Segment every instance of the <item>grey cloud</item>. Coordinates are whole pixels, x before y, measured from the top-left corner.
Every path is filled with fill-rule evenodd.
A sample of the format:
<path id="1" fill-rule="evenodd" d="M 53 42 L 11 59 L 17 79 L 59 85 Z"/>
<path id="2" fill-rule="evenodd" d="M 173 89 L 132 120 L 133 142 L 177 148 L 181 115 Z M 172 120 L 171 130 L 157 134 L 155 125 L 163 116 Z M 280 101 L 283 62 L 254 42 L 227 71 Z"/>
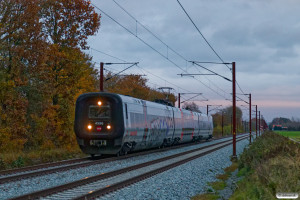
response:
<path id="1" fill-rule="evenodd" d="M 289 98 L 295 100 L 300 100 L 299 94 L 294 90 L 295 95 L 293 95 L 293 88 L 299 88 L 300 64 L 300 20 L 299 12 L 300 2 L 296 0 L 267 0 L 263 1 L 259 0 L 248 1 L 244 0 L 230 0 L 226 1 L 216 0 L 186 0 L 181 2 L 191 17 L 210 43 L 224 60 L 229 62 L 237 61 L 237 79 L 245 92 L 257 93 L 257 99 L 261 98 L 280 99 L 285 100 Z M 168 0 L 162 1 L 156 0 L 146 1 L 130 0 L 116 1 L 124 6 L 128 11 L 172 48 L 189 60 L 210 61 L 219 61 L 204 41 L 175 1 Z M 186 78 L 179 78 L 176 74 L 182 71 L 163 58 L 140 41 L 136 37 L 129 34 L 123 29 L 102 14 L 102 23 L 98 35 L 90 40 L 89 44 L 93 47 L 129 61 L 139 61 L 141 66 L 155 74 L 159 75 L 184 88 L 198 92 L 204 92 L 209 99 L 220 99 L 220 97 L 195 80 Z M 136 33 L 136 22 L 129 17 L 111 1 L 94 1 L 93 2 L 133 32 Z M 167 48 L 138 25 L 137 30 L 138 35 L 163 54 L 167 56 Z M 231 86 L 217 77 L 196 77 L 200 80 L 216 89 L 212 82 L 216 84 L 230 94 Z M 168 50 L 168 58 L 184 69 L 188 67 L 188 72 L 198 72 L 195 68 Z M 205 65 L 214 70 L 221 74 L 230 77 L 230 71 L 224 66 Z M 273 89 L 280 86 L 286 90 L 291 87 L 291 91 L 286 91 L 284 99 Z M 149 75 L 149 82 L 154 81 L 164 86 L 166 83 Z M 103 58 L 106 56 L 93 52 L 93 56 Z M 209 83 L 206 78 L 211 79 Z M 111 58 L 104 58 L 110 61 Z"/>

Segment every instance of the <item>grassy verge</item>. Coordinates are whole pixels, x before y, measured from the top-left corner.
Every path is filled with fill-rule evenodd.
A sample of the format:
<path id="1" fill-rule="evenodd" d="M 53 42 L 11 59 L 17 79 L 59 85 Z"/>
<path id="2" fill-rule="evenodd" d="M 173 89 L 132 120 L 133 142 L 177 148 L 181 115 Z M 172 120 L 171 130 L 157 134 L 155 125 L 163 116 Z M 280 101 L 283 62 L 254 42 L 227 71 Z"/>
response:
<path id="1" fill-rule="evenodd" d="M 238 188 L 230 199 L 234 200 L 243 199 L 276 199 L 275 195 L 278 192 L 296 192 L 300 195 L 300 145 L 284 137 L 273 132 L 266 132 L 253 143 L 250 148 L 244 151 L 239 160 L 239 171 L 238 176 L 246 176 L 238 184 Z"/>
<path id="2" fill-rule="evenodd" d="M 284 136 L 289 137 L 297 141 L 300 141 L 300 131 L 274 131 L 277 133 Z"/>
<path id="3" fill-rule="evenodd" d="M 40 151 L 21 152 L 19 153 L 1 153 L 0 156 L 0 170 L 4 170 L 8 169 L 24 167 L 43 163 L 52 162 L 69 159 L 83 157 L 87 156 L 81 152 L 79 148 L 75 148 L 73 149 L 55 149 Z"/>
<path id="4" fill-rule="evenodd" d="M 191 200 L 215 200 L 219 199 L 219 196 L 215 194 L 199 194 L 197 195 L 192 197 Z"/>

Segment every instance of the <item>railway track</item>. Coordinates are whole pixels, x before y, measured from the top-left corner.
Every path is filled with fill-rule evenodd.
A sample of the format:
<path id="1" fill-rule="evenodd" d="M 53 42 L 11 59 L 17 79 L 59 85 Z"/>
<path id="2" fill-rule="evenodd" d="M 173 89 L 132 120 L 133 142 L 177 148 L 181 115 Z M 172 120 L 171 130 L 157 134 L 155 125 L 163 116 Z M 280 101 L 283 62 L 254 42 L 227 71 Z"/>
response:
<path id="1" fill-rule="evenodd" d="M 97 157 L 92 160 L 90 157 L 82 158 L 78 159 L 74 159 L 51 163 L 47 163 L 38 165 L 15 169 L 10 170 L 0 171 L 0 184 L 11 182 L 32 177 L 42 176 L 48 174 L 65 171 L 73 169 L 81 168 L 113 161 L 126 159 L 131 157 L 142 156 L 148 154 L 154 153 L 161 152 L 177 148 L 189 146 L 198 144 L 196 143 L 187 143 L 189 144 L 184 144 L 177 146 L 173 146 L 162 149 L 156 149 L 129 154 L 119 157 L 111 157 L 105 158 Z M 219 139 L 224 139 L 223 137 Z"/>
<path id="2" fill-rule="evenodd" d="M 13 169 L 5 170 L 0 171 L 0 177 L 4 176 L 8 176 L 13 174 L 24 173 L 36 170 L 44 169 L 52 167 L 58 167 L 64 165 L 68 165 L 76 163 L 88 161 L 91 158 L 87 157 L 86 158 L 82 158 L 66 160 L 55 162 L 47 163 L 36 165 L 25 167 Z"/>
<path id="3" fill-rule="evenodd" d="M 148 178 L 157 174 L 205 155 L 229 145 L 232 144 L 231 140 L 227 140 L 218 143 L 209 145 L 195 149 L 172 155 L 146 162 L 109 172 L 100 174 L 95 176 L 89 177 L 69 183 L 65 184 L 39 191 L 35 192 L 14 198 L 12 199 L 35 199 L 39 198 L 48 199 L 89 199 L 98 197 L 117 190 L 126 186 Z M 236 140 L 239 141 L 248 138 L 248 134 L 247 136 L 241 136 Z"/>

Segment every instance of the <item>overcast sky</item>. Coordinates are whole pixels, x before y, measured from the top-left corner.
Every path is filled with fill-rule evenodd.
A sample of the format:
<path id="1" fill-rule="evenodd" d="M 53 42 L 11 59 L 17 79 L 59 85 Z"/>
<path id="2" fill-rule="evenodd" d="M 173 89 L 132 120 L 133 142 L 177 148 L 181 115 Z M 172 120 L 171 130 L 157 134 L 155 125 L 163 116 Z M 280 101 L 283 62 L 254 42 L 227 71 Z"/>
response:
<path id="1" fill-rule="evenodd" d="M 201 32 L 216 51 L 225 62 L 236 62 L 237 82 L 241 88 L 237 87 L 237 93 L 252 93 L 252 105 L 258 105 L 258 108 L 267 121 L 271 121 L 274 117 L 300 118 L 300 14 L 299 10 L 300 4 L 299 0 L 200 0 L 179 0 Z M 193 74 L 197 73 L 208 74 L 209 72 L 187 61 L 204 61 L 221 62 L 209 47 L 188 18 L 176 0 L 116 0 L 134 19 L 127 14 L 112 0 L 92 0 L 93 4 L 106 13 L 106 15 L 95 7 L 96 11 L 102 15 L 100 29 L 97 34 L 89 39 L 89 44 L 91 48 L 88 52 L 95 62 L 120 62 L 124 60 L 130 62 L 139 62 L 138 67 L 133 67 L 125 73 L 145 74 L 151 88 L 155 88 L 167 86 L 174 88 L 174 93 L 204 93 L 195 99 L 203 112 L 206 112 L 206 104 L 217 105 L 221 104 L 225 107 L 231 105 L 232 83 L 220 77 L 208 75 L 204 76 L 182 77 L 176 74 L 187 73 Z M 205 67 L 227 78 L 232 78 L 231 72 L 226 65 L 201 64 Z M 243 109 L 244 118 L 248 120 L 248 105 L 244 102 L 238 101 L 237 105 Z M 104 67 L 114 72 L 120 71 L 129 65 L 111 65 Z M 160 40 L 151 35 L 142 25 L 155 34 Z M 239 95 L 243 100 L 248 101 L 248 96 Z M 184 100 L 193 96 L 191 95 L 183 95 Z M 126 30 L 110 18 L 111 17 L 127 29 Z M 108 54 L 117 58 L 108 56 L 102 53 Z"/>

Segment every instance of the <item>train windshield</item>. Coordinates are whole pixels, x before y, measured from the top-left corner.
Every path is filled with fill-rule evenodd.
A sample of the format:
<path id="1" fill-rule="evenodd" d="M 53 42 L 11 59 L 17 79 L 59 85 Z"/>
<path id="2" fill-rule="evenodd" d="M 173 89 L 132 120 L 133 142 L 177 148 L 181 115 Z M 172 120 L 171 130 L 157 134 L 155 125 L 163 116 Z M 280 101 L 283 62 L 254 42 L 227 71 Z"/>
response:
<path id="1" fill-rule="evenodd" d="M 100 119 L 110 119 L 111 117 L 111 109 L 110 105 L 105 105 L 98 107 L 100 106 L 90 105 L 89 108 L 89 118 Z"/>

